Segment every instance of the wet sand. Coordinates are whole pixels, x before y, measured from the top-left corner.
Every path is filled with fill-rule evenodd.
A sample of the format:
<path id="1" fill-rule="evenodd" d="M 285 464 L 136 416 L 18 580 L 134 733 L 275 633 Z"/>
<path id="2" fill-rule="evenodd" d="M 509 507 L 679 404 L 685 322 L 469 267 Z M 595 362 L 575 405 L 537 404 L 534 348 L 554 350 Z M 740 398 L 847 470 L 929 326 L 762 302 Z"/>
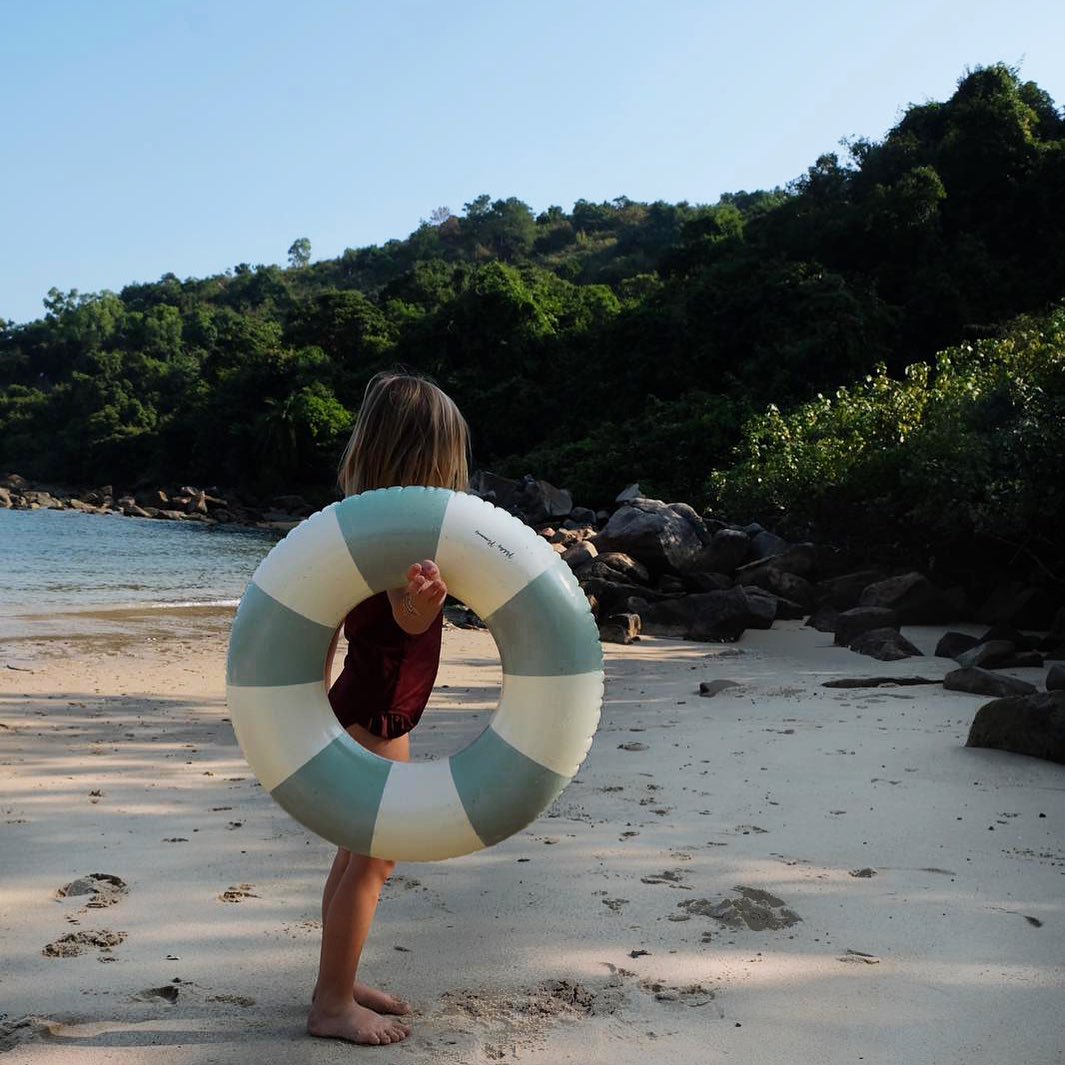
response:
<path id="1" fill-rule="evenodd" d="M 229 609 L 107 611 L 44 620 L 0 640 L 0 1049 L 13 1064 L 329 1062 L 364 1058 L 447 1064 L 518 1060 L 540 1065 L 741 1062 L 911 1063 L 1060 1062 L 1065 1044 L 1065 766 L 962 746 L 980 698 L 929 687 L 828 690 L 823 681 L 846 676 L 942 676 L 951 663 L 931 658 L 883 664 L 831 646 L 831 637 L 787 622 L 728 646 L 655 639 L 607 650 L 607 692 L 601 728 L 578 778 L 534 825 L 494 848 L 448 862 L 401 865 L 387 887 L 361 974 L 415 1003 L 412 1038 L 387 1050 L 311 1040 L 302 1031 L 316 964 L 320 891 L 332 853 L 264 795 L 234 742 L 223 697 Z M 437 691 L 413 738 L 417 757 L 435 757 L 460 747 L 481 729 L 498 696 L 499 655 L 484 631 L 448 629 Z M 905 634 L 929 654 L 941 630 L 908 627 Z M 700 680 L 738 681 L 712 698 L 697 695 Z"/>

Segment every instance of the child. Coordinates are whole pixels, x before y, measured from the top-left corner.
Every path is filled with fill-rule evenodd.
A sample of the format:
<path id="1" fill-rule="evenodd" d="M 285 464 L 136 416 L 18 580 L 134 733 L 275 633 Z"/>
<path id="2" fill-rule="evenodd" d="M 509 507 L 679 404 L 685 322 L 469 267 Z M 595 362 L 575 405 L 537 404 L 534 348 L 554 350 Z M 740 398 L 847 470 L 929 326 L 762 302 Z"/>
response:
<path id="1" fill-rule="evenodd" d="M 448 590 L 433 560 L 421 560 L 408 568 L 406 586 L 371 596 L 348 614 L 343 626 L 349 644 L 342 672 L 329 692 L 330 704 L 350 735 L 373 753 L 392 760 L 409 761 L 409 731 L 416 725 L 429 698 L 439 665 L 443 604 Z M 394 373 L 379 373 L 368 384 L 355 428 L 341 460 L 339 482 L 345 495 L 391 486 L 423 485 L 465 490 L 468 482 L 469 429 L 453 401 L 426 379 Z M 393 871 L 395 862 L 354 854 L 340 848 L 337 853 L 323 891 L 323 928 L 319 974 L 307 1023 L 309 1034 L 374 1045 L 397 1042 L 409 1036 L 410 1027 L 395 1018 L 411 1012 L 407 1002 L 355 980 L 357 969 L 383 885 Z M 326 682 L 336 643 L 339 631 L 327 658 Z"/>

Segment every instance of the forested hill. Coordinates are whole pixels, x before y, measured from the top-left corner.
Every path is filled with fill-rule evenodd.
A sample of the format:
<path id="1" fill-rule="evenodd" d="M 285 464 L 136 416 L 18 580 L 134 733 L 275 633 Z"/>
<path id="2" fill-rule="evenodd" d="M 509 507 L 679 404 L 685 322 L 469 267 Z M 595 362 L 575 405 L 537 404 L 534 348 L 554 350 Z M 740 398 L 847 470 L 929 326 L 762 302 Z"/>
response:
<path id="1" fill-rule="evenodd" d="M 573 488 L 580 501 L 595 505 L 635 478 L 658 495 L 707 502 L 713 469 L 730 465 L 744 422 L 771 403 L 786 411 L 870 374 L 882 362 L 890 375 L 950 344 L 993 335 L 1019 312 L 1040 312 L 1065 294 L 1065 119 L 1046 92 L 1002 65 L 967 73 L 950 100 L 910 106 L 882 142 L 855 140 L 842 155 L 826 154 L 784 189 L 728 194 L 712 205 L 578 201 L 569 212 L 554 206 L 537 215 L 518 199 L 475 198 L 457 215 L 442 208 L 408 237 L 314 263 L 305 240 L 292 244 L 289 267 L 240 265 L 220 276 L 181 280 L 174 276 L 92 295 L 51 291 L 43 319 L 0 329 L 0 469 L 67 483 L 197 482 L 268 494 L 328 482 L 365 382 L 374 371 L 397 362 L 434 376 L 458 401 L 474 429 L 476 460 L 505 473 L 532 471 Z"/>

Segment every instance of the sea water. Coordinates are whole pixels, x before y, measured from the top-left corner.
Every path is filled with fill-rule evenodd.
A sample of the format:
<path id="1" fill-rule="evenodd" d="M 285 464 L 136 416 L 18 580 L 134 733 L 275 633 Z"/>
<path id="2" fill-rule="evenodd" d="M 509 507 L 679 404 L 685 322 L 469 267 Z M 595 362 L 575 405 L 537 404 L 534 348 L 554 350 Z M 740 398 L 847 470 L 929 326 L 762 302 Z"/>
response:
<path id="1" fill-rule="evenodd" d="M 0 510 L 0 616 L 61 613 L 83 610 L 131 607 L 211 605 L 236 605 L 256 567 L 281 535 L 275 531 L 223 525 L 91 514 L 69 510 Z"/>

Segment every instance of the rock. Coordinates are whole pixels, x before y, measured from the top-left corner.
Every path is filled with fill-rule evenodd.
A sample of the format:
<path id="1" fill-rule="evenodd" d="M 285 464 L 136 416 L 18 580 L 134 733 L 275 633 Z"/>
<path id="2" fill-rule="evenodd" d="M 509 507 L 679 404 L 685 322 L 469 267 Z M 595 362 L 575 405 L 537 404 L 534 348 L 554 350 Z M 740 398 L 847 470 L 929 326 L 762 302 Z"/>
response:
<path id="1" fill-rule="evenodd" d="M 551 547 L 560 557 L 565 554 L 567 549 L 563 543 L 555 542 L 556 543 L 551 543 Z"/>
<path id="2" fill-rule="evenodd" d="M 273 496 L 270 503 L 274 508 L 301 515 L 309 515 L 314 510 L 302 495 L 294 494 Z M 197 502 L 201 500 L 206 504 L 207 499 L 206 492 L 195 489 L 183 488 L 181 493 L 191 497 L 192 501 Z"/>
<path id="3" fill-rule="evenodd" d="M 484 470 L 479 470 L 474 472 L 470 479 L 469 486 L 470 493 L 485 499 L 506 510 L 511 510 L 517 498 L 521 485 L 518 481 L 496 475 Z"/>
<path id="4" fill-rule="evenodd" d="M 604 642 L 610 642 L 624 644 L 630 644 L 639 639 L 641 628 L 641 618 L 639 614 L 625 613 L 618 613 L 609 616 L 599 624 L 600 639 Z"/>
<path id="5" fill-rule="evenodd" d="M 596 558 L 598 551 L 594 543 L 590 541 L 578 541 L 564 550 L 561 557 L 570 567 L 575 569 L 584 564 Z"/>
<path id="6" fill-rule="evenodd" d="M 993 640 L 1001 640 L 1011 642 L 1017 651 L 1034 651 L 1040 649 L 1043 640 L 1037 637 L 1026 635 L 1015 627 L 1004 625 L 997 625 L 990 628 L 979 639 L 979 643 L 986 643 Z"/>
<path id="7" fill-rule="evenodd" d="M 208 511 L 205 492 L 199 491 L 191 498 L 186 506 L 186 513 L 191 514 L 201 514 L 206 515 Z M 277 498 L 298 499 L 302 497 L 279 497 Z M 299 509 L 290 507 L 289 509 Z"/>
<path id="8" fill-rule="evenodd" d="M 726 528 L 713 533 L 709 542 L 702 547 L 689 562 L 687 572 L 696 573 L 710 572 L 731 573 L 744 563 L 750 551 L 750 539 L 744 531 Z"/>
<path id="9" fill-rule="evenodd" d="M 765 568 L 769 568 L 801 577 L 809 577 L 817 568 L 817 548 L 813 543 L 806 542 L 787 546 L 784 552 L 750 562 L 736 571 L 737 581 L 743 575 L 756 573 Z"/>
<path id="10" fill-rule="evenodd" d="M 585 579 L 581 577 L 578 582 L 587 596 L 594 596 L 600 607 L 600 612 L 605 618 L 614 613 L 642 613 L 640 608 L 630 608 L 630 599 L 637 598 L 644 604 L 674 599 L 679 597 L 668 596 L 653 590 L 619 581 L 594 577 Z M 591 566 L 598 565 L 600 559 L 595 559 Z"/>
<path id="11" fill-rule="evenodd" d="M 999 584 L 976 613 L 976 620 L 989 625 L 1008 625 L 1023 629 L 1045 630 L 1051 626 L 1058 604 L 1045 589 L 1028 587 L 1017 581 L 1007 581 Z"/>
<path id="12" fill-rule="evenodd" d="M 867 569 L 820 581 L 814 588 L 819 603 L 830 605 L 842 612 L 858 605 L 860 596 L 866 587 L 884 578 L 883 570 Z"/>
<path id="13" fill-rule="evenodd" d="M 976 667 L 964 667 L 946 674 L 943 683 L 947 690 L 966 692 L 972 694 L 1003 697 L 1032 694 L 1036 691 L 1035 686 L 1024 681 Z"/>
<path id="14" fill-rule="evenodd" d="M 876 676 L 872 677 L 861 677 L 839 678 L 821 683 L 822 687 L 844 689 L 928 685 L 941 683 L 940 681 L 918 676 L 907 676 L 889 677 Z"/>
<path id="15" fill-rule="evenodd" d="M 738 682 L 723 678 L 719 678 L 708 682 L 700 682 L 699 689 L 699 695 L 702 697 L 714 697 L 722 691 L 732 688 L 743 686 Z"/>
<path id="16" fill-rule="evenodd" d="M 993 668 L 996 661 L 1009 657 L 1014 653 L 1015 649 L 1013 642 L 998 640 L 994 640 L 986 642 L 982 642 L 954 657 L 961 667 L 976 667 Z"/>
<path id="17" fill-rule="evenodd" d="M 986 668 L 999 669 L 1042 668 L 1044 663 L 1044 657 L 1036 651 L 1021 651 L 988 664 Z"/>
<path id="18" fill-rule="evenodd" d="M 709 640 L 735 640 L 748 628 L 769 629 L 775 617 L 775 602 L 761 596 L 749 595 L 741 588 L 733 588 L 726 591 L 702 593 L 645 604 L 638 611 L 646 634 Z"/>
<path id="19" fill-rule="evenodd" d="M 589 508 L 579 507 L 574 507 L 569 517 L 580 525 L 595 526 L 596 522 L 596 513 Z"/>
<path id="20" fill-rule="evenodd" d="M 884 607 L 856 607 L 839 614 L 837 618 L 834 643 L 838 646 L 848 646 L 857 636 L 866 631 L 886 628 L 899 629 L 899 620 L 895 611 Z"/>
<path id="21" fill-rule="evenodd" d="M 934 652 L 935 657 L 956 658 L 960 654 L 973 648 L 980 642 L 977 638 L 964 633 L 953 631 L 948 631 L 940 639 Z"/>
<path id="22" fill-rule="evenodd" d="M 10 491 L 8 488 L 0 486 L 0 508 L 11 508 L 12 504 L 12 496 Z"/>
<path id="23" fill-rule="evenodd" d="M 527 473 L 520 484 L 518 491 L 511 505 L 513 510 L 524 518 L 530 524 L 536 524 L 555 519 L 562 519 L 569 515 L 573 508 L 572 496 L 568 490 L 558 488 L 543 480 L 538 480 Z"/>
<path id="24" fill-rule="evenodd" d="M 725 590 L 732 587 L 734 583 L 732 578 L 722 573 L 711 572 L 685 573 L 685 581 L 690 591 L 697 592 L 704 592 Z"/>
<path id="25" fill-rule="evenodd" d="M 1050 691 L 1031 695 L 1000 698 L 986 704 L 978 710 L 971 726 L 966 746 L 998 749 L 1065 764 L 1065 691 Z"/>
<path id="26" fill-rule="evenodd" d="M 857 636 L 848 646 L 853 651 L 870 656 L 882 661 L 892 661 L 914 656 L 922 656 L 922 652 L 897 630 L 892 628 L 880 628 L 866 631 Z"/>
<path id="27" fill-rule="evenodd" d="M 687 505 L 668 505 L 661 501 L 640 498 L 620 507 L 597 536 L 596 542 L 600 551 L 616 551 L 631 554 L 655 569 L 667 568 L 680 572 L 691 569 L 691 562 L 710 538 L 701 520 Z"/>
<path id="28" fill-rule="evenodd" d="M 146 518 L 152 517 L 152 514 L 147 510 L 134 503 L 123 506 L 123 514 L 127 516 Z"/>
<path id="29" fill-rule="evenodd" d="M 17 492 L 22 492 L 30 488 L 30 482 L 16 473 L 10 473 L 0 478 L 0 487 Z"/>
<path id="30" fill-rule="evenodd" d="M 806 621 L 806 625 L 821 632 L 834 633 L 838 624 L 839 612 L 835 607 L 828 603 L 824 603 L 812 613 Z"/>
<path id="31" fill-rule="evenodd" d="M 642 498 L 642 493 L 638 483 L 632 483 L 621 491 L 615 499 L 615 503 L 620 504 L 630 503 L 637 499 Z"/>
<path id="32" fill-rule="evenodd" d="M 958 614 L 958 603 L 919 572 L 911 572 L 874 583 L 863 590 L 859 598 L 859 606 L 883 607 L 895 609 L 901 624 L 935 624 L 949 622 Z"/>
<path id="33" fill-rule="evenodd" d="M 687 585 L 683 579 L 675 575 L 664 574 L 659 579 L 656 586 L 658 591 L 667 594 L 685 594 L 688 590 Z"/>
<path id="34" fill-rule="evenodd" d="M 100 507 L 87 503 L 75 498 L 68 499 L 68 508 L 82 512 L 89 513 L 101 513 L 105 509 Z"/>
<path id="35" fill-rule="evenodd" d="M 1039 649 L 1044 651 L 1058 648 L 1065 644 L 1065 608 L 1061 608 L 1057 612 L 1053 620 L 1048 633 L 1040 643 Z"/>
<path id="36" fill-rule="evenodd" d="M 779 596 L 756 586 L 745 586 L 749 597 L 760 597 L 773 605 L 773 617 L 778 620 L 802 620 L 809 612 L 808 608 L 803 605 L 783 596 Z"/>
<path id="37" fill-rule="evenodd" d="M 1059 665 L 1054 665 L 1049 671 L 1046 680 L 1046 687 L 1048 691 L 1065 691 L 1065 666 Z"/>
<path id="38" fill-rule="evenodd" d="M 54 497 L 48 491 L 27 491 L 22 494 L 23 500 L 29 505 L 31 509 L 62 509 L 64 505 L 62 501 Z"/>
<path id="39" fill-rule="evenodd" d="M 755 532 L 750 538 L 750 556 L 755 559 L 764 559 L 784 553 L 788 548 L 788 542 L 770 531 L 758 527 L 759 531 Z"/>
<path id="40" fill-rule="evenodd" d="M 187 516 L 184 512 L 175 510 L 163 509 L 159 509 L 154 516 L 159 519 L 176 520 L 181 520 L 186 518 Z"/>
<path id="41" fill-rule="evenodd" d="M 621 575 L 626 579 L 637 583 L 648 583 L 651 579 L 648 569 L 634 558 L 621 552 L 599 550 L 599 561 Z"/>
<path id="42" fill-rule="evenodd" d="M 813 586 L 804 578 L 776 567 L 771 559 L 763 563 L 753 563 L 736 571 L 736 583 L 745 586 L 755 586 L 802 605 L 808 610 L 813 607 L 815 595 Z"/>

